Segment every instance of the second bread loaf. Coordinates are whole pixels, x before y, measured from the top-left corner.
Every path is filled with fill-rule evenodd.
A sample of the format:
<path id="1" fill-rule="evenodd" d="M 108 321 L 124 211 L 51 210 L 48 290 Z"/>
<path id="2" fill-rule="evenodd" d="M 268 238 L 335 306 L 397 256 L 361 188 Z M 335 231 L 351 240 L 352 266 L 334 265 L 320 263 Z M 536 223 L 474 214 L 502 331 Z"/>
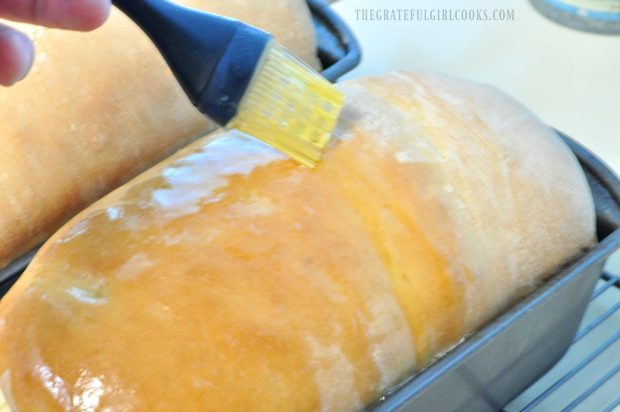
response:
<path id="1" fill-rule="evenodd" d="M 0 90 L 0 262 L 0 268 L 42 241 L 72 215 L 99 197 L 198 136 L 215 128 L 189 102 L 155 48 L 144 34 L 127 18 L 114 9 L 109 20 L 103 27 L 91 33 L 76 33 L 24 25 L 17 26 L 34 38 L 37 54 L 32 73 L 27 79 L 11 88 Z M 246 0 L 183 0 L 186 5 L 244 20 L 274 34 L 281 43 L 318 68 L 315 35 L 309 11 L 303 0 L 275 0 L 267 2 L 254 2 Z"/>

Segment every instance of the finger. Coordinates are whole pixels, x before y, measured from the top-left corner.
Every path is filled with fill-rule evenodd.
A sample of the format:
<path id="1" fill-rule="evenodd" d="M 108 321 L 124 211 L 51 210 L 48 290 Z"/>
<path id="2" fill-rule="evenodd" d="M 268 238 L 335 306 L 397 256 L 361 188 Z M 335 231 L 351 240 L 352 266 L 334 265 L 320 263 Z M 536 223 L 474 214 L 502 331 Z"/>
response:
<path id="1" fill-rule="evenodd" d="M 0 25 L 0 85 L 9 86 L 24 78 L 32 65 L 34 57 L 34 48 L 29 38 L 25 35 L 11 28 Z"/>
<path id="2" fill-rule="evenodd" d="M 109 13 L 110 5 L 110 0 L 0 0 L 0 16 L 10 20 L 21 21 L 51 27 L 85 31 L 91 30 L 100 26 L 106 19 Z"/>

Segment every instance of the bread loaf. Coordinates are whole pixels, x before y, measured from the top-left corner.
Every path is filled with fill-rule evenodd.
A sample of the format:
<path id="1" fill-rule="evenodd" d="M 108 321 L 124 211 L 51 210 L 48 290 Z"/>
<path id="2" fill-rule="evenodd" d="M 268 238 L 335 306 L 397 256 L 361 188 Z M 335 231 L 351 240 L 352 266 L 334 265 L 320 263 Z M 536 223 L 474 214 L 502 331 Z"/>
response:
<path id="1" fill-rule="evenodd" d="M 0 304 L 0 388 L 14 411 L 91 410 L 136 411 L 346 411 L 360 408 L 478 328 L 595 242 L 593 203 L 584 175 L 572 153 L 548 127 L 511 98 L 491 87 L 439 75 L 398 73 L 347 82 L 340 86 L 348 101 L 329 151 L 317 169 L 306 169 L 261 143 L 233 132 L 219 133 L 192 144 L 77 215 L 45 244 L 25 274 Z"/>
<path id="2" fill-rule="evenodd" d="M 91 33 L 75 33 L 24 25 L 17 26 L 34 38 L 37 54 L 32 73 L 27 79 L 11 88 L 0 90 L 0 213 L 0 268 L 45 239 L 65 221 L 85 206 L 136 174 L 157 162 L 214 126 L 192 107 L 153 45 L 128 18 L 114 9 L 109 20 L 102 28 Z M 266 3 L 247 0 L 184 0 L 186 5 L 240 18 L 275 34 L 278 40 L 314 65 L 318 65 L 315 39 L 310 15 L 304 0 L 272 0 Z"/>

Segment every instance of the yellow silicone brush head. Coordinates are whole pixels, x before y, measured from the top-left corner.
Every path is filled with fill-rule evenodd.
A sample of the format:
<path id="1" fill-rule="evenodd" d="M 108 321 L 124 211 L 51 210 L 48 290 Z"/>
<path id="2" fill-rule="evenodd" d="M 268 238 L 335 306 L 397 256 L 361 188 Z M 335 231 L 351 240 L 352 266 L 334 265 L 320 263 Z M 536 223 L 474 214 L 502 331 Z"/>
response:
<path id="1" fill-rule="evenodd" d="M 264 54 L 261 62 L 241 102 L 236 116 L 226 127 L 236 129 L 259 139 L 290 156 L 302 164 L 313 168 L 320 159 L 325 148 L 329 142 L 344 103 L 344 96 L 329 82 L 308 66 L 275 42 L 271 42 Z"/>

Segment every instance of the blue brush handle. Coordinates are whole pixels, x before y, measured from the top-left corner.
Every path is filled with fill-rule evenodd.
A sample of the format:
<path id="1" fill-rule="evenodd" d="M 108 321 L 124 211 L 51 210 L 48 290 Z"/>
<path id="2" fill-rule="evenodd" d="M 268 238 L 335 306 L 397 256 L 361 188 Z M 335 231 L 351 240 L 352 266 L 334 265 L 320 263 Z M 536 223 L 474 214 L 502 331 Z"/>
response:
<path id="1" fill-rule="evenodd" d="M 236 115 L 238 106 L 246 90 L 271 37 L 269 34 L 239 21 L 188 8 L 166 0 L 112 0 L 113 4 L 121 10 L 129 17 L 148 35 L 159 50 L 179 82 L 192 102 L 198 109 L 221 125 L 225 125 Z"/>

